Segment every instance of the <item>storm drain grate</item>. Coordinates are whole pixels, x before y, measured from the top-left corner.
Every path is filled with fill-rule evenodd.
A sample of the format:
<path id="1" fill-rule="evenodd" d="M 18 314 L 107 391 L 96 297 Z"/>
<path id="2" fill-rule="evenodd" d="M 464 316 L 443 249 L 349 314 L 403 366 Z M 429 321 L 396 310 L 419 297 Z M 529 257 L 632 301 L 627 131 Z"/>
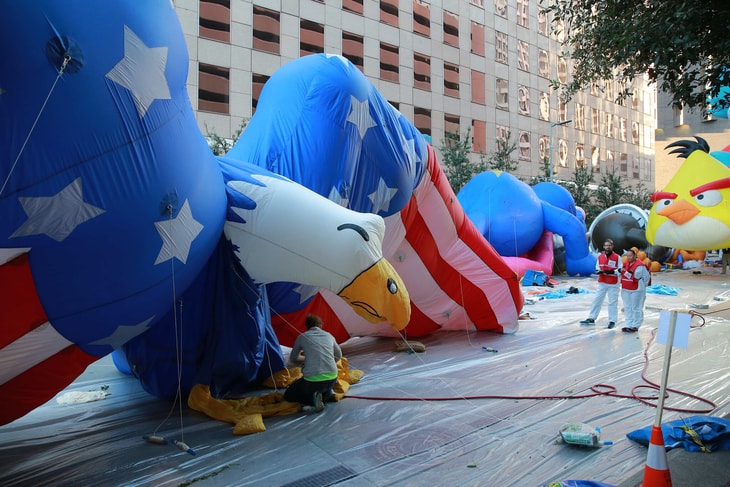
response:
<path id="1" fill-rule="evenodd" d="M 328 470 L 323 471 L 283 485 L 282 487 L 321 487 L 330 485 L 349 478 L 355 475 L 355 472 L 343 466 L 339 466 Z"/>

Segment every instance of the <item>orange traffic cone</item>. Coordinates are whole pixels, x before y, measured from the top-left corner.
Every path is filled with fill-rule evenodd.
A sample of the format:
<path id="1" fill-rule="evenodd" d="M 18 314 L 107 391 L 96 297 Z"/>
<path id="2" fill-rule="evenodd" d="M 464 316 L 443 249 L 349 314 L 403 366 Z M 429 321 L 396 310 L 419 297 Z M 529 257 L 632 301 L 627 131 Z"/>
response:
<path id="1" fill-rule="evenodd" d="M 672 485 L 670 472 L 668 466 L 666 451 L 661 426 L 654 425 L 652 428 L 645 469 L 644 478 L 641 487 L 671 487 Z"/>

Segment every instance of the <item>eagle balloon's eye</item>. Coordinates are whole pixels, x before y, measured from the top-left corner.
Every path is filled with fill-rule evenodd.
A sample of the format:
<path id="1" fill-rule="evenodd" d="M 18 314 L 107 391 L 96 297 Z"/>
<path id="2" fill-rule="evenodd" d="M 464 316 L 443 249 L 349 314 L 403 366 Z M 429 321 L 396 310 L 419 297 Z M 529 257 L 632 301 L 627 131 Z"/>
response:
<path id="1" fill-rule="evenodd" d="M 695 202 L 701 206 L 708 207 L 714 206 L 718 204 L 722 201 L 722 196 L 719 190 L 708 190 L 694 196 Z"/>
<path id="2" fill-rule="evenodd" d="M 391 278 L 388 278 L 387 282 L 387 286 L 388 290 L 391 294 L 397 294 L 398 290 L 398 286 L 395 281 Z"/>

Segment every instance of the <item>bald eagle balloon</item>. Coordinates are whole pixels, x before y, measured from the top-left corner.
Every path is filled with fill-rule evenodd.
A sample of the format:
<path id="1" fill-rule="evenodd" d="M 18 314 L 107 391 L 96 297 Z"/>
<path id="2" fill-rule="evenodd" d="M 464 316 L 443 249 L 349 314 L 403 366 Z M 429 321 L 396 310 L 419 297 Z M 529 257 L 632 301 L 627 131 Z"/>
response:
<path id="1" fill-rule="evenodd" d="M 216 398 L 240 394 L 285 367 L 279 343 L 292 339 L 306 312 L 320 312 L 341 341 L 359 334 L 394 334 L 405 327 L 414 334 L 468 327 L 504 332 L 515 331 L 522 299 L 517 278 L 465 218 L 438 165 L 433 151 L 404 117 L 391 107 L 353 65 L 339 56 L 313 55 L 290 63 L 265 88 L 252 121 L 234 150 L 226 157 L 213 156 L 197 126 L 187 94 L 188 53 L 179 22 L 169 0 L 140 3 L 120 1 L 59 3 L 58 1 L 9 2 L 0 19 L 1 50 L 7 69 L 0 71 L 0 182 L 0 424 L 14 420 L 51 398 L 94 361 L 112 352 L 118 368 L 134 373 L 149 393 L 171 398 L 180 386 L 185 394 L 196 383 L 208 384 Z"/>

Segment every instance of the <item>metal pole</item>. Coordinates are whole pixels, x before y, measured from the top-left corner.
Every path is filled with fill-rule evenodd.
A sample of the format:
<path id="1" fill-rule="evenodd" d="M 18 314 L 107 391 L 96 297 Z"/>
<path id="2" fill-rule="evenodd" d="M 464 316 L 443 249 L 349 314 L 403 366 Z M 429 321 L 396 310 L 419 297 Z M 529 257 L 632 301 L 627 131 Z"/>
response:
<path id="1" fill-rule="evenodd" d="M 665 353 L 665 357 L 660 386 L 656 412 L 654 426 L 661 426 L 661 422 L 668 378 L 673 344 L 675 332 L 677 316 L 677 311 L 673 310 L 670 313 L 670 320 Z"/>

